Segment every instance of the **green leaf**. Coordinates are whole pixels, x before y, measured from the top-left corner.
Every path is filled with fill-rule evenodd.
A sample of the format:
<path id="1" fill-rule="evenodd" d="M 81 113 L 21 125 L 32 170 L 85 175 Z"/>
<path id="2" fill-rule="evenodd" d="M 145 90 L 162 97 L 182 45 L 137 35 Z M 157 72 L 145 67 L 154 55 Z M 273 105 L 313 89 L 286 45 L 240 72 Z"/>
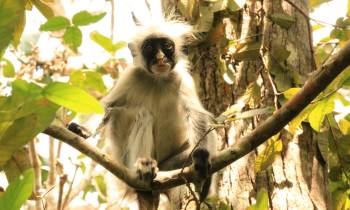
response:
<path id="1" fill-rule="evenodd" d="M 294 134 L 297 129 L 304 120 L 308 117 L 310 113 L 314 108 L 316 105 L 317 104 L 313 103 L 309 105 L 302 111 L 302 112 L 291 121 L 289 123 L 288 131 Z"/>
<path id="2" fill-rule="evenodd" d="M 81 45 L 82 41 L 82 34 L 81 30 L 77 27 L 73 26 L 74 27 L 68 27 L 63 37 L 64 43 L 68 45 L 74 52 L 77 52 L 78 47 Z"/>
<path id="3" fill-rule="evenodd" d="M 264 189 L 260 189 L 257 194 L 256 203 L 253 205 L 247 208 L 247 210 L 267 210 L 269 209 L 268 194 L 266 190 Z"/>
<path id="4" fill-rule="evenodd" d="M 69 83 L 73 85 L 83 89 L 89 92 L 89 93 L 93 93 L 97 91 L 101 94 L 105 93 L 106 91 L 106 87 L 104 84 L 101 74 L 97 72 L 88 70 L 82 71 L 83 70 L 79 70 L 71 72 Z"/>
<path id="5" fill-rule="evenodd" d="M 348 120 L 344 119 L 340 119 L 338 124 L 339 128 L 343 135 L 345 135 L 350 134 L 350 122 Z"/>
<path id="6" fill-rule="evenodd" d="M 344 30 L 342 29 L 336 28 L 332 30 L 330 34 L 330 38 L 335 39 L 337 39 L 345 41 L 347 40 L 347 37 Z"/>
<path id="7" fill-rule="evenodd" d="M 46 23 L 42 24 L 39 29 L 41 31 L 57 31 L 62 30 L 66 28 L 70 25 L 70 21 L 66 17 L 60 16 L 54 16 L 56 17 L 49 18 Z"/>
<path id="8" fill-rule="evenodd" d="M 96 31 L 92 31 L 90 34 L 90 38 L 102 47 L 107 51 L 113 55 L 119 50 L 126 47 L 128 43 L 121 41 L 114 44 L 113 43 L 111 39 L 103 35 Z"/>
<path id="9" fill-rule="evenodd" d="M 77 87 L 65 83 L 57 82 L 48 84 L 43 91 L 43 95 L 49 100 L 59 105 L 63 106 L 76 112 L 89 114 L 90 113 L 103 113 L 104 111 L 102 107 L 96 99 L 91 96 L 81 89 Z"/>
<path id="10" fill-rule="evenodd" d="M 240 9 L 239 5 L 233 0 L 228 0 L 227 3 L 227 8 L 232 11 L 236 11 Z"/>
<path id="11" fill-rule="evenodd" d="M 100 175 L 99 175 L 95 177 L 95 180 L 97 188 L 100 194 L 101 193 L 105 198 L 106 194 L 106 190 L 107 188 L 106 183 L 104 179 L 104 176 Z"/>
<path id="12" fill-rule="evenodd" d="M 253 60 L 257 59 L 260 55 L 260 52 L 261 42 L 249 42 L 247 43 L 235 53 L 232 55 L 234 59 L 238 61 L 249 60 Z"/>
<path id="13" fill-rule="evenodd" d="M 260 102 L 261 98 L 261 87 L 255 82 L 253 82 L 249 84 L 243 97 L 244 102 L 249 105 L 250 108 L 254 108 L 259 107 Z"/>
<path id="14" fill-rule="evenodd" d="M 22 19 L 25 11 L 25 4 L 21 1 L 23 0 L 2 0 L 0 4 L 0 56 L 0 60 L 5 50 L 10 43 L 11 41 L 15 39 L 15 33 L 17 33 L 18 34 L 22 25 L 21 24 L 21 17 Z"/>
<path id="15" fill-rule="evenodd" d="M 123 41 L 121 41 L 114 43 L 114 44 L 113 48 L 114 46 L 114 51 L 117 52 L 117 51 L 126 47 L 127 47 L 127 43 Z"/>
<path id="16" fill-rule="evenodd" d="M 14 38 L 13 36 L 13 44 L 16 48 L 17 47 L 20 41 L 21 36 L 23 32 L 25 26 L 26 20 L 25 12 L 24 12 L 20 14 L 19 15 L 19 21 L 17 22 L 15 30 L 13 34 Z"/>
<path id="17" fill-rule="evenodd" d="M 289 15 L 282 13 L 272 13 L 274 14 L 270 15 L 270 19 L 275 23 L 282 27 L 283 28 L 287 29 L 295 22 L 295 18 Z"/>
<path id="18" fill-rule="evenodd" d="M 308 117 L 309 122 L 312 128 L 317 131 L 320 131 L 321 126 L 324 119 L 325 115 L 332 112 L 334 108 L 334 101 L 332 97 L 328 97 L 316 103 L 316 105 L 312 111 L 310 113 Z"/>
<path id="19" fill-rule="evenodd" d="M 48 19 L 53 17 L 54 16 L 54 12 L 52 8 L 47 4 L 48 3 L 44 1 L 46 0 L 31 0 L 31 1 L 44 17 Z"/>
<path id="20" fill-rule="evenodd" d="M 90 38 L 102 47 L 107 51 L 111 53 L 115 53 L 114 48 L 112 40 L 103 35 L 96 31 L 92 31 L 90 34 Z"/>
<path id="21" fill-rule="evenodd" d="M 2 65 L 0 67 L 1 67 L 3 76 L 6 77 L 11 78 L 15 76 L 15 69 L 12 63 L 8 60 L 3 58 L 2 61 Z"/>
<path id="22" fill-rule="evenodd" d="M 309 2 L 309 8 L 311 9 L 315 9 L 315 8 L 320 6 L 322 4 L 330 1 L 332 0 L 308 0 Z"/>
<path id="23" fill-rule="evenodd" d="M 276 134 L 276 135 L 272 137 L 269 139 L 265 148 L 261 153 L 259 153 L 255 160 L 255 164 L 254 167 L 255 173 L 257 173 L 263 170 L 265 170 L 269 167 L 271 166 L 274 161 L 276 156 L 282 151 L 283 145 L 282 140 L 279 139 L 279 134 Z"/>
<path id="24" fill-rule="evenodd" d="M 340 189 L 333 192 L 332 193 L 332 198 L 333 210 L 346 210 L 345 206 L 348 198 L 346 191 Z"/>
<path id="25" fill-rule="evenodd" d="M 97 22 L 103 18 L 106 14 L 105 12 L 95 15 L 90 13 L 86 11 L 82 11 L 77 13 L 73 16 L 72 21 L 75 26 L 83 26 L 91 24 Z"/>
<path id="26" fill-rule="evenodd" d="M 31 100 L 18 107 L 25 107 L 27 110 L 24 111 L 20 110 L 16 113 L 13 114 L 13 120 L 4 121 L 0 122 L 0 166 L 6 163 L 7 160 L 11 157 L 12 153 L 16 151 L 29 141 L 33 139 L 37 134 L 41 132 L 50 125 L 54 118 L 58 107 L 50 102 L 44 98 L 41 98 L 36 100 Z M 18 109 L 14 109 L 11 111 L 15 111 Z M 32 108 L 32 110 L 28 109 Z"/>
<path id="27" fill-rule="evenodd" d="M 315 31 L 325 27 L 324 25 L 316 24 L 312 26 L 312 31 Z"/>
<path id="28" fill-rule="evenodd" d="M 23 204 L 29 197 L 32 193 L 34 182 L 34 173 L 32 169 L 30 169 L 26 171 L 12 182 L 10 183 L 5 192 L 5 193 L 0 196 L 0 205 L 1 209 L 12 210 L 19 210 L 20 208 Z"/>
<path id="29" fill-rule="evenodd" d="M 283 94 L 286 99 L 291 99 L 295 94 L 296 96 L 296 93 L 300 91 L 301 88 L 291 88 L 283 92 Z"/>

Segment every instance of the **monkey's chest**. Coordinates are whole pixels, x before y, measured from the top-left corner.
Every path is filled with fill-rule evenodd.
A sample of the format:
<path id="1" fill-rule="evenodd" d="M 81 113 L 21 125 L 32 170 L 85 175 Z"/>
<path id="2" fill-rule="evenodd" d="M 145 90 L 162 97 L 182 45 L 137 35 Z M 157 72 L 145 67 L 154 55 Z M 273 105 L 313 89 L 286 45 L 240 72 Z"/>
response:
<path id="1" fill-rule="evenodd" d="M 142 143 L 148 147 L 150 154 L 142 154 L 148 156 L 150 156 L 158 161 L 162 161 L 168 158 L 172 155 L 176 155 L 173 151 L 178 151 L 185 143 L 187 141 L 188 131 L 188 126 L 186 126 L 186 119 L 185 114 L 181 108 L 177 106 L 170 106 L 166 107 L 158 107 L 158 109 L 149 110 L 142 108 L 142 114 L 138 114 L 135 120 L 135 123 L 131 132 L 132 138 L 141 138 Z"/>

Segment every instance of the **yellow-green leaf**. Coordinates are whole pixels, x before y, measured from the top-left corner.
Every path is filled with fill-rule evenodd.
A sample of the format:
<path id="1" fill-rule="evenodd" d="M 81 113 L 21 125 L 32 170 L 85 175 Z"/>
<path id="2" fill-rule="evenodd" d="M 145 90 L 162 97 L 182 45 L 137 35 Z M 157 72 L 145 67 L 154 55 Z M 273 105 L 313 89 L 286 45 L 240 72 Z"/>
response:
<path id="1" fill-rule="evenodd" d="M 73 26 L 74 27 L 68 27 L 64 34 L 63 39 L 65 44 L 66 44 L 75 52 L 77 52 L 78 47 L 81 45 L 82 41 L 82 34 L 81 30 L 77 27 Z"/>
<path id="2" fill-rule="evenodd" d="M 29 169 L 22 174 L 9 184 L 10 185 L 6 188 L 5 193 L 0 196 L 0 208 L 4 210 L 18 210 L 29 197 L 32 193 L 33 188 L 34 184 L 34 173 L 32 169 Z"/>
<path id="3" fill-rule="evenodd" d="M 316 103 L 316 105 L 312 111 L 310 113 L 308 117 L 308 120 L 312 128 L 317 131 L 320 131 L 321 126 L 324 119 L 325 115 L 332 112 L 334 108 L 334 102 L 332 99 L 332 97 L 328 97 Z"/>
<path id="4" fill-rule="evenodd" d="M 324 25 L 316 24 L 312 26 L 312 30 L 315 31 L 325 27 Z"/>
<path id="5" fill-rule="evenodd" d="M 291 99 L 296 93 L 300 91 L 301 88 L 291 88 L 283 92 L 284 97 L 287 99 Z"/>
<path id="6" fill-rule="evenodd" d="M 243 97 L 246 104 L 248 104 L 250 108 L 255 108 L 259 106 L 261 97 L 261 87 L 255 82 L 253 82 L 248 85 L 248 86 Z"/>
<path id="7" fill-rule="evenodd" d="M 97 22 L 103 18 L 106 14 L 106 12 L 105 12 L 98 14 L 95 15 L 90 13 L 87 11 L 82 11 L 77 13 L 73 16 L 72 21 L 75 26 L 83 26 L 91 24 Z"/>
<path id="8" fill-rule="evenodd" d="M 57 31 L 62 30 L 66 28 L 70 25 L 70 21 L 65 17 L 61 16 L 54 16 L 56 17 L 49 18 L 45 23 L 40 26 L 39 30 L 42 31 Z"/>
<path id="9" fill-rule="evenodd" d="M 36 100 L 34 99 L 28 101 L 30 102 L 18 102 L 17 107 L 25 107 L 25 109 L 34 109 L 32 110 L 19 110 L 15 108 L 12 108 L 12 112 L 8 113 L 13 113 L 12 118 L 8 118 L 8 120 L 0 122 L 0 166 L 6 163 L 13 153 L 19 149 L 25 144 L 29 141 L 33 139 L 38 133 L 43 131 L 53 120 L 58 107 L 47 100 L 42 98 Z M 13 96 L 8 99 L 12 102 Z M 15 104 L 11 103 L 10 102 L 9 106 Z"/>
<path id="10" fill-rule="evenodd" d="M 314 108 L 316 105 L 317 104 L 313 103 L 309 105 L 302 111 L 302 112 L 291 121 L 289 122 L 289 126 L 288 131 L 294 134 L 297 129 L 304 120 L 308 117 L 310 113 Z"/>
<path id="11" fill-rule="evenodd" d="M 271 166 L 275 159 L 276 155 L 277 155 L 282 151 L 283 143 L 282 145 L 282 140 L 279 139 L 279 134 L 277 134 L 269 139 L 265 148 L 261 153 L 259 153 L 257 157 L 256 157 L 254 169 L 256 174 L 257 173 L 260 172 L 260 171 L 265 170 L 270 166 Z"/>
<path id="12" fill-rule="evenodd" d="M 314 9 L 324 3 L 331 1 L 332 0 L 309 0 L 309 8 L 313 10 Z"/>
<path id="13" fill-rule="evenodd" d="M 57 82 L 48 84 L 43 91 L 43 95 L 49 100 L 59 105 L 63 106 L 76 112 L 89 114 L 90 113 L 103 113 L 104 110 L 98 101 L 83 90 L 77 87 L 65 83 Z"/>
<path id="14" fill-rule="evenodd" d="M 92 31 L 90 34 L 90 38 L 102 47 L 107 51 L 113 54 L 115 53 L 115 52 L 112 40 L 109 38 L 96 31 Z"/>
<path id="15" fill-rule="evenodd" d="M 19 30 L 19 25 L 17 24 L 21 23 L 21 17 L 23 17 L 25 10 L 25 5 L 22 0 L 2 0 L 0 4 L 0 58 L 1 58 L 5 50 L 12 40 L 14 40 L 16 30 Z"/>
<path id="16" fill-rule="evenodd" d="M 11 78 L 15 76 L 15 69 L 13 65 L 10 61 L 6 59 L 2 59 L 2 60 L 0 67 L 1 71 L 2 69 L 2 73 L 4 77 L 8 77 Z"/>
<path id="17" fill-rule="evenodd" d="M 19 15 L 19 21 L 17 22 L 15 30 L 13 34 L 14 38 L 13 36 L 13 44 L 16 48 L 17 47 L 20 41 L 21 36 L 23 32 L 25 26 L 26 20 L 25 12 L 24 12 L 20 14 Z"/>
<path id="18" fill-rule="evenodd" d="M 344 119 L 340 119 L 339 123 L 338 124 L 339 128 L 343 135 L 345 135 L 350 134 L 350 122 L 348 120 Z"/>
<path id="19" fill-rule="evenodd" d="M 257 59 L 260 55 L 260 52 L 261 42 L 251 42 L 247 43 L 235 53 L 232 55 L 234 59 L 238 61 L 249 60 L 253 60 Z"/>
<path id="20" fill-rule="evenodd" d="M 88 92 L 91 93 L 98 92 L 102 94 L 106 92 L 106 87 L 104 84 L 101 74 L 97 72 L 89 70 L 81 71 L 83 70 L 76 70 L 78 71 L 74 71 L 71 73 L 69 82 L 73 85 L 83 89 Z"/>
<path id="21" fill-rule="evenodd" d="M 247 210 L 267 210 L 269 209 L 268 194 L 266 190 L 264 189 L 262 189 L 258 191 L 256 199 L 256 203 L 255 204 L 248 207 Z"/>

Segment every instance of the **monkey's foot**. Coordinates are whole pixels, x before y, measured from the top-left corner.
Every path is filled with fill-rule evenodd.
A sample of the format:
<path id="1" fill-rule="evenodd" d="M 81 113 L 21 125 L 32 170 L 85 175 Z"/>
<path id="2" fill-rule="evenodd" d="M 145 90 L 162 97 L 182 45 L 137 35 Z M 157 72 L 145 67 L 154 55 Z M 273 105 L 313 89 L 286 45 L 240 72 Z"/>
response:
<path id="1" fill-rule="evenodd" d="M 209 151 L 205 148 L 198 148 L 196 149 L 195 149 L 192 155 L 193 165 L 196 175 L 197 179 L 198 179 L 195 184 L 195 190 L 199 195 L 200 202 L 203 202 L 207 196 L 209 192 L 209 190 L 211 183 L 211 177 L 209 173 L 211 166 L 211 165 L 209 157 Z"/>
<path id="2" fill-rule="evenodd" d="M 194 168 L 198 175 L 203 178 L 206 178 L 210 169 L 211 165 L 209 159 L 209 152 L 207 149 L 203 148 L 199 148 L 195 149 L 192 155 L 192 157 Z"/>
<path id="3" fill-rule="evenodd" d="M 147 181 L 145 182 L 150 182 L 155 178 L 158 171 L 157 163 L 154 159 L 150 158 L 138 158 L 135 164 L 137 174 L 140 180 Z"/>

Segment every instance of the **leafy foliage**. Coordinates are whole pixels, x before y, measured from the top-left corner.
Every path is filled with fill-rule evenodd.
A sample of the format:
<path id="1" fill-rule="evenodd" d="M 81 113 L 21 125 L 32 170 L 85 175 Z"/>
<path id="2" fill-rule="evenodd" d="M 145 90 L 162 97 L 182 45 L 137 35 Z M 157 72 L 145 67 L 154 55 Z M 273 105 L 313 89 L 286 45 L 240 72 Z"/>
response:
<path id="1" fill-rule="evenodd" d="M 47 85 L 43 90 L 43 96 L 49 100 L 55 103 L 77 112 L 89 114 L 87 113 L 103 113 L 104 111 L 101 105 L 91 96 L 81 89 L 77 87 L 64 83 L 58 82 L 54 82 Z"/>
<path id="2" fill-rule="evenodd" d="M 113 55 L 119 50 L 126 47 L 127 45 L 127 43 L 122 41 L 114 43 L 113 43 L 111 39 L 103 35 L 96 31 L 94 31 L 90 33 L 90 38 L 94 41 L 99 45 L 105 49 L 105 50 Z"/>
<path id="3" fill-rule="evenodd" d="M 4 165 L 9 158 L 11 157 L 12 153 L 19 149 L 23 145 L 34 138 L 37 134 L 45 129 L 53 120 L 58 107 L 44 98 L 41 94 L 42 89 L 38 86 L 32 83 L 28 83 L 23 80 L 15 80 L 12 84 L 12 95 L 9 97 L 1 97 L 0 114 L 0 166 Z"/>
<path id="4" fill-rule="evenodd" d="M 15 75 L 15 69 L 12 63 L 8 60 L 3 58 L 1 63 L 0 68 L 2 71 L 3 76 L 6 77 L 14 77 Z"/>
<path id="5" fill-rule="evenodd" d="M 11 210 L 19 210 L 22 205 L 29 197 L 31 195 L 34 183 L 34 173 L 32 169 L 29 169 L 10 183 L 5 192 L 5 193 L 0 196 L 0 206 L 2 209 Z"/>
<path id="6" fill-rule="evenodd" d="M 83 26 L 98 22 L 100 20 L 107 14 L 104 12 L 100 14 L 94 15 L 86 11 L 81 11 L 74 15 L 72 19 L 72 23 L 76 26 Z"/>
<path id="7" fill-rule="evenodd" d="M 106 14 L 107 13 L 102 13 L 94 15 L 90 13 L 87 11 L 82 11 L 77 13 L 73 16 L 72 21 L 70 21 L 70 20 L 65 17 L 59 16 L 52 17 L 48 19 L 46 23 L 42 24 L 40 27 L 40 31 L 57 31 L 64 30 L 63 40 L 65 44 L 75 52 L 77 52 L 80 45 L 81 45 L 82 41 L 82 33 L 79 27 L 89 25 L 97 22 L 103 18 Z M 71 22 L 73 23 L 73 25 L 72 26 Z"/>

